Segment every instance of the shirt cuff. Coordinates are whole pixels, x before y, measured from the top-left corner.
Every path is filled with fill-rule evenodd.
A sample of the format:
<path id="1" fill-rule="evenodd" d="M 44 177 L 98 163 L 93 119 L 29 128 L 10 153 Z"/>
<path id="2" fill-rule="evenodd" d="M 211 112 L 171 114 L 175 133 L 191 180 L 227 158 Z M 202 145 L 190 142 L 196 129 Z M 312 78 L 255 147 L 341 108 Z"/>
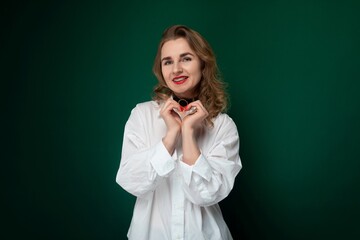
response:
<path id="1" fill-rule="evenodd" d="M 203 154 L 200 154 L 199 158 L 198 158 L 193 167 L 193 172 L 197 173 L 199 175 L 203 178 L 207 180 L 208 181 L 210 181 L 212 173 L 211 165 L 209 164 L 207 160 Z"/>
<path id="2" fill-rule="evenodd" d="M 162 141 L 160 141 L 155 147 L 151 156 L 150 157 L 150 163 L 156 172 L 159 176 L 165 176 L 171 172 L 175 167 L 175 162 L 164 145 Z"/>
<path id="3" fill-rule="evenodd" d="M 210 164 L 207 161 L 205 157 L 201 154 L 200 154 L 194 165 L 191 166 L 187 164 L 182 161 L 180 161 L 180 165 L 183 175 L 184 180 L 187 185 L 189 185 L 191 180 L 192 174 L 193 172 L 197 174 L 208 181 L 210 181 L 212 172 Z"/>

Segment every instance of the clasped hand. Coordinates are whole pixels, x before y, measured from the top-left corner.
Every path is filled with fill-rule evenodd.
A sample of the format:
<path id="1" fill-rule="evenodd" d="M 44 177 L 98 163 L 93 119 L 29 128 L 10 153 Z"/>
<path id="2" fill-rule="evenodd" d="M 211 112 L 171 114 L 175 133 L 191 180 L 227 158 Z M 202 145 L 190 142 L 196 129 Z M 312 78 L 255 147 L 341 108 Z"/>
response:
<path id="1" fill-rule="evenodd" d="M 179 131 L 183 128 L 195 129 L 200 127 L 205 118 L 208 116 L 208 112 L 202 104 L 200 100 L 195 101 L 188 104 L 187 106 L 183 107 L 177 102 L 170 98 L 164 103 L 160 112 L 161 116 L 165 122 L 168 131 Z M 196 109 L 187 115 L 184 113 L 191 110 Z M 185 114 L 181 117 L 179 116 Z"/>

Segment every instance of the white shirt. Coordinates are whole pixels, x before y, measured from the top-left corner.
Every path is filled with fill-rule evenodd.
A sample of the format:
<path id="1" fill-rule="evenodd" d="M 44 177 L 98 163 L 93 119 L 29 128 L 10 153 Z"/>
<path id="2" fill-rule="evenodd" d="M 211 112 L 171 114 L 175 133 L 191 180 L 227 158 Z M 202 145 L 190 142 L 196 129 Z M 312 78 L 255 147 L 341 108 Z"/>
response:
<path id="1" fill-rule="evenodd" d="M 125 126 L 121 160 L 119 169 L 116 178 L 117 183 L 128 192 L 137 197 L 130 228 L 128 232 L 128 238 L 132 240 L 167 240 L 174 239 L 197 240 L 227 240 L 232 239 L 230 232 L 223 218 L 218 202 L 224 199 L 230 192 L 233 187 L 236 176 L 242 167 L 239 155 L 239 138 L 236 126 L 232 119 L 227 114 L 219 114 L 214 120 L 214 127 L 207 129 L 198 137 L 197 142 L 202 153 L 192 167 L 182 161 L 181 140 L 171 156 L 163 144 L 162 139 L 165 135 L 167 129 L 165 123 L 159 114 L 160 106 L 153 101 L 138 104 L 133 110 Z"/>

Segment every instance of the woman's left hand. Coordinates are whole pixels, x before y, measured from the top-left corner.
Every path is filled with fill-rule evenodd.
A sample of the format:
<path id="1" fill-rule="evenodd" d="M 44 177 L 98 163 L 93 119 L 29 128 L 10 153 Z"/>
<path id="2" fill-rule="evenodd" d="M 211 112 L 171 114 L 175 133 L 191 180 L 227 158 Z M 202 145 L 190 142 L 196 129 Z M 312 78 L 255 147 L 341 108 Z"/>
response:
<path id="1" fill-rule="evenodd" d="M 189 104 L 187 107 L 187 111 L 192 107 L 196 107 L 196 112 L 190 115 L 187 115 L 183 120 L 181 128 L 182 142 L 183 153 L 183 157 L 182 161 L 189 165 L 194 165 L 199 156 L 201 152 L 197 143 L 196 135 L 201 128 L 204 121 L 208 115 L 208 112 L 199 100 Z"/>
<path id="2" fill-rule="evenodd" d="M 194 130 L 199 127 L 200 127 L 204 120 L 205 120 L 209 113 L 208 112 L 202 104 L 200 100 L 198 100 L 188 104 L 186 108 L 189 110 L 192 107 L 196 107 L 196 112 L 192 114 L 186 116 L 183 120 L 182 125 L 182 129 L 190 129 Z"/>

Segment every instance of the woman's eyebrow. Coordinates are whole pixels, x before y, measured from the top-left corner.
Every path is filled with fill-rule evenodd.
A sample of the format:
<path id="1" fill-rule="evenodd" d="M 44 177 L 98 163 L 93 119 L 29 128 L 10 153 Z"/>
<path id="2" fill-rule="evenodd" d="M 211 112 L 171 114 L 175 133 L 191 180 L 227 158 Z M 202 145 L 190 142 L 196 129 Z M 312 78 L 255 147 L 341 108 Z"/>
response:
<path id="1" fill-rule="evenodd" d="M 180 54 L 180 57 L 185 57 L 183 56 L 189 55 L 194 56 L 192 53 L 188 52 Z"/>
<path id="2" fill-rule="evenodd" d="M 161 59 L 161 62 L 165 60 L 171 60 L 171 57 L 165 57 Z"/>
<path id="3" fill-rule="evenodd" d="M 193 54 L 189 52 L 185 52 L 185 53 L 180 54 L 180 58 L 181 58 L 188 55 L 195 56 Z M 165 57 L 161 59 L 161 62 L 165 60 L 169 60 L 173 59 L 169 56 L 167 57 Z"/>

